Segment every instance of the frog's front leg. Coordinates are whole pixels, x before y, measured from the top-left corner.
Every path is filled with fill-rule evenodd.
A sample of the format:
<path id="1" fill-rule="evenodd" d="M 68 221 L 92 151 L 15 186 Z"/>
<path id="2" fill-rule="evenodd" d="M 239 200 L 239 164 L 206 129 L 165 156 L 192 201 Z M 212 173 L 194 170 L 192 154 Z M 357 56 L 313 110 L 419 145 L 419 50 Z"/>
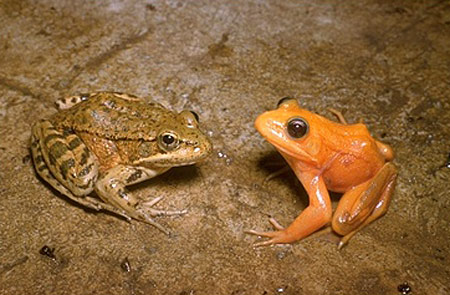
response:
<path id="1" fill-rule="evenodd" d="M 172 211 L 162 210 L 158 210 L 151 207 L 163 198 L 159 197 L 149 202 L 141 202 L 130 192 L 125 187 L 132 184 L 138 183 L 156 176 L 168 170 L 170 168 L 158 168 L 152 169 L 122 165 L 118 165 L 105 172 L 98 180 L 95 187 L 95 190 L 100 198 L 104 201 L 116 207 L 123 209 L 129 217 L 151 224 L 167 234 L 168 230 L 158 223 L 154 221 L 151 217 L 165 215 L 176 215 L 185 214 L 187 210 Z"/>
<path id="2" fill-rule="evenodd" d="M 271 239 L 255 244 L 255 246 L 262 246 L 283 243 L 289 243 L 300 240 L 313 233 L 331 221 L 331 203 L 327 189 L 323 179 L 318 173 L 305 172 L 303 173 L 298 173 L 297 175 L 303 184 L 309 196 L 310 204 L 294 221 L 291 225 L 284 229 L 273 219 L 270 220 L 273 226 L 279 230 L 272 232 L 262 232 L 253 230 L 247 231 L 247 233 L 267 237 Z M 297 170 L 293 166 L 294 171 Z"/>
<path id="3" fill-rule="evenodd" d="M 334 214 L 332 222 L 332 227 L 334 231 L 343 236 L 338 248 L 342 248 L 350 239 L 354 234 L 373 221 L 385 214 L 388 208 L 392 194 L 394 189 L 397 176 L 397 170 L 394 164 L 387 162 L 372 179 L 357 186 L 343 195 Z"/>

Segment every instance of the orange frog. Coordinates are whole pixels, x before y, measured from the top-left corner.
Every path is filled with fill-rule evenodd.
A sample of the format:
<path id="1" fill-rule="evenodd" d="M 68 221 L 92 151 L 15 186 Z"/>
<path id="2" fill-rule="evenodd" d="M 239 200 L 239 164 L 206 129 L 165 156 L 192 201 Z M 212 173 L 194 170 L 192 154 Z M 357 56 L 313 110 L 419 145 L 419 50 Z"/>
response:
<path id="1" fill-rule="evenodd" d="M 303 239 L 331 222 L 331 227 L 335 233 L 343 236 L 339 244 L 340 249 L 358 231 L 368 224 L 386 213 L 395 185 L 397 170 L 394 164 L 390 162 L 393 158 L 393 152 L 390 147 L 372 138 L 365 125 L 361 124 L 347 125 L 344 118 L 339 112 L 332 110 L 337 116 L 341 123 L 337 123 L 301 108 L 295 99 L 284 98 L 279 102 L 276 110 L 265 112 L 256 119 L 255 127 L 281 154 L 285 159 L 305 188 L 309 198 L 309 206 L 287 228 L 283 228 L 272 217 L 270 221 L 277 230 L 272 232 L 248 231 L 248 233 L 271 238 L 254 245 L 258 246 L 282 243 L 289 243 Z M 328 191 L 344 193 L 333 216 L 332 208 Z"/>

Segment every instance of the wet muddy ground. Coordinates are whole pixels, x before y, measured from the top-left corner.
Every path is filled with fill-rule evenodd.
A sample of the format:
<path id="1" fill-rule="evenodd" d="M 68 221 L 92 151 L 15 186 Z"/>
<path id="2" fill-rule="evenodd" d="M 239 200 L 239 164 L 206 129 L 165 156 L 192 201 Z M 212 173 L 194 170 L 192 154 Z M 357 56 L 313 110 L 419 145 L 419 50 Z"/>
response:
<path id="1" fill-rule="evenodd" d="M 24 1 L 2 0 L 0 7 L 0 294 L 371 294 L 400 294 L 399 285 L 405 283 L 404 294 L 450 294 L 450 162 L 450 3 L 446 1 L 284 1 Z M 57 112 L 53 104 L 58 97 L 97 90 L 111 90 L 131 93 L 153 99 L 173 110 L 191 109 L 199 114 L 203 128 L 211 137 L 215 147 L 212 156 L 199 165 L 173 169 L 161 176 L 136 186 L 133 191 L 141 197 L 164 196 L 159 208 L 189 208 L 188 214 L 182 217 L 162 217 L 157 220 L 172 231 L 169 236 L 146 224 L 126 221 L 113 215 L 86 210 L 58 194 L 36 176 L 29 155 L 30 129 L 34 121 Z M 271 215 L 287 226 L 307 205 L 307 196 L 292 172 L 262 183 L 282 160 L 272 146 L 256 132 L 252 124 L 258 114 L 274 107 L 283 96 L 295 96 L 304 107 L 332 118 L 326 108 L 340 109 L 351 123 L 363 118 L 374 136 L 392 145 L 396 153 L 395 163 L 400 169 L 396 191 L 387 215 L 357 234 L 346 247 L 338 251 L 334 239 L 313 237 L 294 244 L 259 248 L 251 247 L 259 238 L 243 233 L 248 229 L 271 229 L 268 219 Z M 340 196 L 333 195 L 334 207 Z"/>

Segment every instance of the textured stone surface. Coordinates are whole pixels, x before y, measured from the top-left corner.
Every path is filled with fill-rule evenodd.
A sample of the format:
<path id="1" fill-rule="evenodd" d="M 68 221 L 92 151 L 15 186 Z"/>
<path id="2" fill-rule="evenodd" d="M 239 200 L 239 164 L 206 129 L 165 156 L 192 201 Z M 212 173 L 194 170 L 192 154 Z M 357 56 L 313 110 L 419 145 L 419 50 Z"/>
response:
<path id="1" fill-rule="evenodd" d="M 304 1 L 49 1 L 30 1 L 2 0 L 0 7 L 0 294 L 386 294 L 398 294 L 397 285 L 407 281 L 415 294 L 450 294 L 450 212 L 450 169 L 443 167 L 450 152 L 450 5 L 448 1 Z M 153 227 L 137 222 L 129 223 L 112 215 L 87 211 L 57 194 L 35 176 L 28 154 L 31 123 L 55 112 L 53 101 L 62 96 L 97 90 L 116 90 L 153 98 L 174 110 L 191 109 L 200 114 L 203 128 L 211 134 L 215 147 L 213 156 L 197 166 L 173 169 L 164 175 L 137 186 L 135 191 L 140 197 L 166 196 L 160 205 L 165 208 L 190 208 L 187 216 L 157 219 L 173 231 L 168 237 Z M 257 238 L 243 233 L 245 229 L 270 229 L 267 215 L 273 215 L 283 224 L 288 225 L 307 204 L 307 196 L 293 174 L 286 174 L 263 185 L 264 178 L 273 170 L 266 165 L 281 161 L 274 149 L 253 129 L 253 120 L 259 113 L 272 108 L 282 96 L 296 96 L 305 107 L 331 117 L 325 108 L 331 107 L 342 110 L 351 123 L 363 117 L 373 134 L 394 147 L 400 172 L 396 192 L 387 215 L 355 236 L 341 252 L 331 240 L 312 238 L 290 245 L 252 249 Z M 55 260 L 38 253 L 44 244 L 54 249 Z M 126 273 L 121 266 L 127 258 L 132 271 Z"/>

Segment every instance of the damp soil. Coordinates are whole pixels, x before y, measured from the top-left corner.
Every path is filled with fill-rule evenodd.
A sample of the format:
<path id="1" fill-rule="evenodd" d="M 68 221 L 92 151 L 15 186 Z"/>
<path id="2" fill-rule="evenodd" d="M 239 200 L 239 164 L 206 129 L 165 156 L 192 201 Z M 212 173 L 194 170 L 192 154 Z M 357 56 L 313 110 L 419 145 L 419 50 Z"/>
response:
<path id="1" fill-rule="evenodd" d="M 450 3 L 446 1 L 207 1 L 23 1 L 3 0 L 0 6 L 0 294 L 371 294 L 450 294 L 450 186 Z M 199 114 L 202 127 L 214 143 L 214 152 L 206 161 L 190 167 L 174 168 L 163 175 L 133 187 L 133 192 L 141 198 L 165 197 L 156 207 L 189 210 L 185 216 L 157 218 L 172 234 L 166 235 L 152 226 L 137 222 L 129 222 L 112 214 L 87 210 L 54 191 L 36 176 L 29 154 L 30 131 L 33 123 L 56 112 L 54 102 L 60 97 L 99 90 L 127 92 L 157 101 L 174 111 L 189 109 Z M 303 107 L 333 119 L 327 108 L 339 109 L 351 123 L 362 118 L 374 137 L 390 144 L 395 151 L 399 177 L 388 213 L 353 237 L 347 246 L 338 251 L 334 237 L 312 237 L 293 244 L 258 248 L 251 247 L 259 238 L 243 233 L 248 229 L 271 230 L 268 218 L 273 217 L 286 226 L 308 205 L 308 197 L 300 183 L 290 171 L 264 183 L 265 178 L 284 164 L 281 156 L 254 130 L 253 121 L 260 112 L 274 108 L 278 100 L 284 96 L 296 97 Z M 333 195 L 333 207 L 339 201 L 339 195 Z"/>

